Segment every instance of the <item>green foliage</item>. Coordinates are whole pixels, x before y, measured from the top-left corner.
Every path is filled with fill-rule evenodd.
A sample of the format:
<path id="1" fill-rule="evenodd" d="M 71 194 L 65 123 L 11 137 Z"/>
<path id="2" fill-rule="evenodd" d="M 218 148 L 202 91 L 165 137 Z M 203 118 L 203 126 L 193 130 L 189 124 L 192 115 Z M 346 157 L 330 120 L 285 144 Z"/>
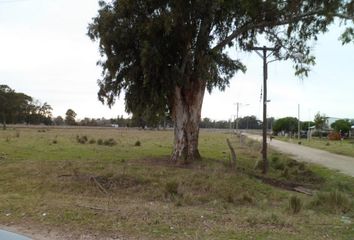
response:
<path id="1" fill-rule="evenodd" d="M 294 214 L 298 214 L 301 210 L 303 205 L 302 200 L 298 197 L 294 195 L 290 197 L 289 202 L 289 207 L 290 211 Z"/>
<path id="2" fill-rule="evenodd" d="M 287 133 L 295 133 L 293 132 L 297 131 L 298 125 L 298 119 L 293 117 L 284 117 L 286 118 L 277 119 L 274 124 L 273 127 L 273 131 L 276 133 L 283 131 Z"/>
<path id="3" fill-rule="evenodd" d="M 141 142 L 139 140 L 135 142 L 134 146 L 141 146 Z"/>
<path id="4" fill-rule="evenodd" d="M 0 85 L 0 118 L 4 129 L 6 128 L 6 124 L 9 123 L 15 124 L 17 123 L 38 124 L 42 123 L 48 125 L 52 124 L 51 118 L 51 114 L 52 108 L 48 103 L 41 104 L 39 101 L 33 100 L 33 98 L 23 93 L 18 93 L 6 85 Z"/>
<path id="5" fill-rule="evenodd" d="M 166 113 L 173 113 L 173 105 L 175 98 L 175 87 L 190 89 L 198 85 L 210 91 L 215 87 L 222 90 L 229 85 L 229 81 L 237 71 L 245 71 L 246 67 L 238 60 L 231 59 L 226 53 L 227 47 L 234 47 L 238 50 L 250 51 L 250 47 L 256 45 L 260 38 L 267 40 L 269 44 L 280 48 L 275 54 L 279 59 L 293 59 L 296 74 L 307 76 L 310 66 L 314 64 L 315 60 L 311 53 L 312 41 L 317 40 L 318 35 L 327 31 L 329 25 L 333 23 L 336 17 L 352 20 L 353 13 L 347 1 L 248 1 L 183 1 L 177 0 L 155 1 L 142 1 L 114 0 L 112 1 L 101 1 L 98 16 L 94 18 L 88 29 L 88 35 L 93 40 L 99 41 L 100 52 L 103 58 L 99 63 L 102 67 L 102 78 L 99 82 L 99 99 L 109 105 L 114 104 L 116 97 L 123 91 L 125 92 L 126 110 L 140 117 L 147 116 L 152 117 L 161 116 Z M 293 55 L 298 52 L 305 56 L 300 60 Z"/>
<path id="6" fill-rule="evenodd" d="M 351 121 L 350 121 L 346 119 L 342 119 L 338 120 L 331 124 L 331 127 L 337 132 L 348 133 L 351 129 L 351 125 L 352 127 Z"/>
<path id="7" fill-rule="evenodd" d="M 314 122 L 316 129 L 321 130 L 322 130 L 326 127 L 329 127 L 327 126 L 326 125 L 326 121 L 328 118 L 327 116 L 323 114 L 322 116 L 319 111 L 315 116 L 314 118 Z"/>

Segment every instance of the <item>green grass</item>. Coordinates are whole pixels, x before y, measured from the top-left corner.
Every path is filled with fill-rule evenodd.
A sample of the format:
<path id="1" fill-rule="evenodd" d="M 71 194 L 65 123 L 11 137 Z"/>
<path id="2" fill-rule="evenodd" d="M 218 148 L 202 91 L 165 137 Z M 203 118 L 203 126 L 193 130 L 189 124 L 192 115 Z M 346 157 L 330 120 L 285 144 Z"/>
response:
<path id="1" fill-rule="evenodd" d="M 318 166 L 303 164 L 296 164 L 284 155 L 271 151 L 269 155 L 271 166 L 269 177 L 280 181 L 291 181 L 309 185 L 320 194 L 309 196 L 285 190 L 265 184 L 256 177 L 261 172 L 253 169 L 260 157 L 260 144 L 254 141 L 249 141 L 241 145 L 237 138 L 221 131 L 200 131 L 200 151 L 205 159 L 188 166 L 175 167 L 167 162 L 172 147 L 173 131 L 153 131 L 98 129 L 48 129 L 39 133 L 37 129 L 21 128 L 0 131 L 0 224 L 13 224 L 21 226 L 36 226 L 41 229 L 53 229 L 64 234 L 95 233 L 101 238 L 119 236 L 136 239 L 318 239 L 351 239 L 354 234 L 354 225 L 341 222 L 342 216 L 349 217 L 353 223 L 354 179 Z M 237 170 L 229 169 L 228 164 L 230 155 L 225 139 L 229 137 L 238 155 Z M 77 135 L 97 140 L 113 139 L 118 144 L 111 146 L 100 145 L 87 142 L 83 144 L 77 141 Z M 295 196 L 301 203 L 302 208 L 294 213 L 289 207 L 289 200 Z M 339 206 L 335 211 L 330 211 L 334 204 L 339 205 L 338 195 L 346 207 L 344 212 Z M 136 146 L 138 140 L 140 145 Z"/>
<path id="2" fill-rule="evenodd" d="M 319 139 L 321 138 L 317 138 L 313 137 L 309 142 L 307 139 L 301 139 L 301 143 L 302 145 L 310 147 L 328 151 L 337 154 L 354 157 L 354 139 L 346 139 L 342 141 L 338 140 L 329 140 L 325 138 Z M 278 137 L 278 136 L 274 138 L 276 139 L 289 142 L 291 142 L 297 144 L 298 144 L 298 138 L 294 139 L 285 137 Z"/>

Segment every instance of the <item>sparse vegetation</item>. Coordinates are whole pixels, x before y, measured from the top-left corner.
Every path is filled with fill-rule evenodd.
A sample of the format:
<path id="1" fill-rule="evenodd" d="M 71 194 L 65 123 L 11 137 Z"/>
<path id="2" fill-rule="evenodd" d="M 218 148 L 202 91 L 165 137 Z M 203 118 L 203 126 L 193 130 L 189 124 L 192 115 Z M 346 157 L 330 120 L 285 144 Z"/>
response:
<path id="1" fill-rule="evenodd" d="M 311 203 L 311 206 L 318 209 L 322 209 L 328 212 L 341 213 L 346 213 L 352 210 L 353 210 L 353 206 L 354 202 L 345 194 L 337 190 L 333 190 L 329 192 L 318 192 L 315 197 Z"/>
<path id="2" fill-rule="evenodd" d="M 245 144 L 240 145 L 240 140 L 223 132 L 201 131 L 200 149 L 207 158 L 202 161 L 186 166 L 177 166 L 169 164 L 169 156 L 173 139 L 172 133 L 168 131 L 137 131 L 133 130 L 111 131 L 104 129 L 52 129 L 45 134 L 41 134 L 35 129 L 21 129 L 21 138 L 14 138 L 16 131 L 9 129 L 0 133 L 1 148 L 0 153 L 0 222 L 4 224 L 11 223 L 16 225 L 27 224 L 72 233 L 90 231 L 102 236 L 114 236 L 118 232 L 120 236 L 149 239 L 194 239 L 197 232 L 199 239 L 262 239 L 266 236 L 272 239 L 339 239 L 350 239 L 352 232 L 346 224 L 325 228 L 321 227 L 336 223 L 343 212 L 352 220 L 354 207 L 345 201 L 344 195 L 349 200 L 354 197 L 353 189 L 354 179 L 319 167 L 293 161 L 284 155 L 270 151 L 269 155 L 271 166 L 268 177 L 276 183 L 296 183 L 318 191 L 320 197 L 297 194 L 302 206 L 298 212 L 296 202 L 289 215 L 291 196 L 297 193 L 286 190 L 283 186 L 262 181 L 256 177 L 261 171 L 253 169 L 259 156 L 260 146 L 258 142 L 247 140 Z M 238 155 L 238 168 L 234 170 L 225 167 L 223 158 L 228 150 L 225 138 L 229 138 Z M 119 145 L 115 147 L 107 147 L 94 144 L 76 144 L 75 135 L 90 138 L 95 135 L 96 143 L 103 145 L 105 139 L 119 139 Z M 337 194 L 330 197 L 337 204 L 326 206 L 321 193 L 330 193 L 334 189 L 339 189 Z M 139 139 L 143 144 L 137 149 L 131 139 Z M 290 176 L 286 178 L 280 176 L 286 167 Z M 320 182 L 311 180 L 314 176 L 325 180 Z M 337 206 L 337 211 L 328 211 L 332 206 Z M 49 144 L 54 140 L 59 139 L 59 144 Z M 242 226 L 235 233 L 234 226 Z M 12 138 L 11 142 L 6 142 L 7 137 Z"/>

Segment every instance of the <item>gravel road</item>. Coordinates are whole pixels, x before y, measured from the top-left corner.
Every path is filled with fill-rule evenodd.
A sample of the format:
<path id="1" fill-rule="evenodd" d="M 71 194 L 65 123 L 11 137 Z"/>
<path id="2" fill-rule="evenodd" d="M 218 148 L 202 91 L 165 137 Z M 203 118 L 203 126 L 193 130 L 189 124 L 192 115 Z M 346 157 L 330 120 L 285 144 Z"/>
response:
<path id="1" fill-rule="evenodd" d="M 269 143 L 269 138 L 268 140 L 269 146 L 274 149 L 278 151 L 283 153 L 292 155 L 293 158 L 299 161 L 302 161 L 314 163 L 322 165 L 328 168 L 337 170 L 347 175 L 354 177 L 354 158 L 336 154 L 330 153 L 326 151 L 312 148 L 296 144 L 289 143 L 273 139 Z M 256 140 L 261 141 L 262 137 L 257 135 L 245 134 L 250 138 Z"/>

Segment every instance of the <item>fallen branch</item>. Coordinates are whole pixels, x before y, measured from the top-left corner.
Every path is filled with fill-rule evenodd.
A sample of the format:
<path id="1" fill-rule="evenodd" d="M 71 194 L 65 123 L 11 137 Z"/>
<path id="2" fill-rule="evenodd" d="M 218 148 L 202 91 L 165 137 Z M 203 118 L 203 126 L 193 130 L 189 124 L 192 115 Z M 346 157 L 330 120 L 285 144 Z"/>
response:
<path id="1" fill-rule="evenodd" d="M 107 195 L 110 195 L 106 189 L 100 184 L 94 176 L 91 176 L 90 179 L 90 181 L 93 181 L 100 191 Z"/>
<path id="2" fill-rule="evenodd" d="M 104 208 L 100 207 L 90 206 L 78 204 L 75 205 L 78 207 L 85 208 L 97 211 L 103 211 L 116 212 L 120 212 L 120 210 L 116 209 Z"/>
<path id="3" fill-rule="evenodd" d="M 254 174 L 249 174 L 252 176 L 258 179 L 262 180 L 262 182 L 273 186 L 276 187 L 290 191 L 293 191 L 301 193 L 312 196 L 314 193 L 314 191 L 308 188 L 307 188 L 300 184 L 295 182 L 282 181 L 277 179 L 269 178 L 267 177 Z"/>

